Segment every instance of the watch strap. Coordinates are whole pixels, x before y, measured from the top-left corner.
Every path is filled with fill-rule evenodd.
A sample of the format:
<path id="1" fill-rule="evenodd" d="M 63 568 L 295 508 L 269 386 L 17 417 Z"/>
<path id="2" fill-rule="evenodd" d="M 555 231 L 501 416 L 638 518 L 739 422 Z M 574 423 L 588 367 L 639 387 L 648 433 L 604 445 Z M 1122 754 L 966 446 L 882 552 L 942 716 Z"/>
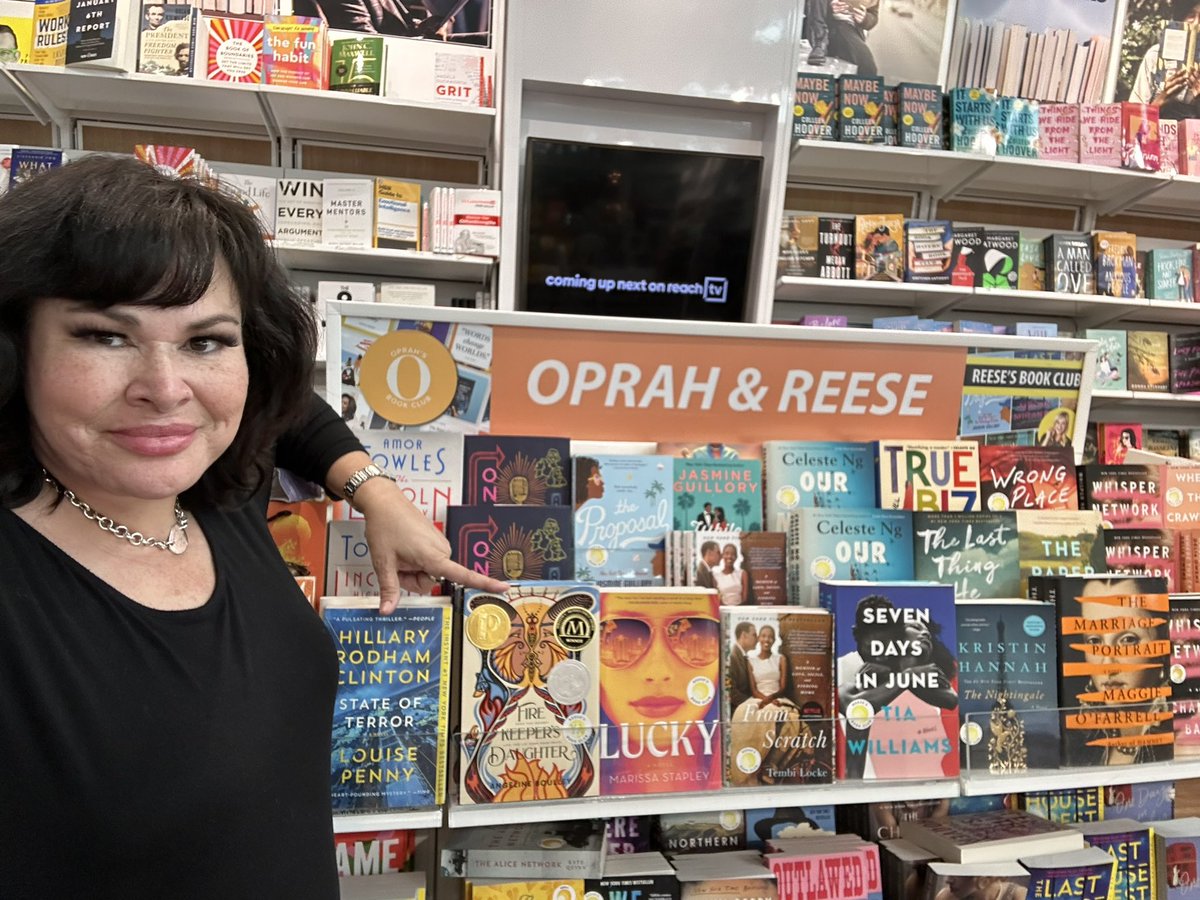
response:
<path id="1" fill-rule="evenodd" d="M 348 502 L 352 500 L 359 487 L 370 479 L 378 477 L 392 478 L 375 464 L 369 464 L 356 471 L 348 478 L 343 487 L 342 492 L 343 499 Z"/>

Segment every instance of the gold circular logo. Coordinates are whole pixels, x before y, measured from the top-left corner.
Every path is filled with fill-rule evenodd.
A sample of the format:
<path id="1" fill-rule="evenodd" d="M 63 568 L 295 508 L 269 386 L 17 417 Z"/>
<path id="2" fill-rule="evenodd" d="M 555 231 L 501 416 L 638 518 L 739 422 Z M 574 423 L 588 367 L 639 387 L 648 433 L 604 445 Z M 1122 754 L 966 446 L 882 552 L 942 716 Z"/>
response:
<path id="1" fill-rule="evenodd" d="M 569 651 L 578 651 L 587 646 L 594 638 L 596 630 L 596 622 L 591 612 L 581 609 L 567 609 L 557 617 L 554 623 L 554 634 L 560 645 Z"/>
<path id="2" fill-rule="evenodd" d="M 471 643 L 478 648 L 485 651 L 496 649 L 506 640 L 510 631 L 511 623 L 501 610 L 493 606 L 483 606 L 470 612 L 466 622 L 466 633 Z"/>
<path id="3" fill-rule="evenodd" d="M 369 406 L 388 421 L 402 425 L 420 425 L 435 420 L 447 410 L 456 394 L 458 382 L 457 366 L 449 350 L 438 340 L 424 331 L 414 330 L 401 330 L 387 333 L 374 341 L 364 353 L 360 369 L 360 389 Z"/>

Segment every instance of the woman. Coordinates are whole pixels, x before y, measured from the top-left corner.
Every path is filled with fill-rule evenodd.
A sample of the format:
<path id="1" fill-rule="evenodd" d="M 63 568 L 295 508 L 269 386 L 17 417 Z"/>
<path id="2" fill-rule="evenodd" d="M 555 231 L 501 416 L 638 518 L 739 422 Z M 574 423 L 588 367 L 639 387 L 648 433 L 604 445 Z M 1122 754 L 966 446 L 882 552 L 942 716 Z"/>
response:
<path id="1" fill-rule="evenodd" d="M 782 654 L 773 650 L 776 638 L 775 630 L 769 625 L 763 625 L 758 632 L 759 652 L 748 656 L 750 671 L 750 682 L 752 698 L 757 701 L 757 708 L 761 709 L 770 705 L 780 705 L 785 695 L 787 682 L 787 663 Z"/>
<path id="2" fill-rule="evenodd" d="M 730 526 L 726 518 L 725 512 L 723 506 L 716 506 L 713 511 L 713 523 L 710 530 L 719 531 L 725 531 L 730 530 Z"/>
<path id="3" fill-rule="evenodd" d="M 1065 410 L 1060 410 L 1055 417 L 1051 426 L 1044 434 L 1039 442 L 1040 446 L 1054 447 L 1071 445 L 1070 422 L 1070 414 Z"/>
<path id="4" fill-rule="evenodd" d="M 1132 428 L 1124 427 L 1119 433 L 1117 441 L 1113 445 L 1109 452 L 1109 464 L 1125 464 L 1128 451 L 1138 447 L 1136 434 Z"/>
<path id="5" fill-rule="evenodd" d="M 395 503 L 400 489 L 363 468 L 369 460 L 332 411 L 294 400 L 308 395 L 316 329 L 309 309 L 292 300 L 285 274 L 262 241 L 254 215 L 243 204 L 192 181 L 173 180 L 130 158 L 89 157 L 27 181 L 0 202 L 0 448 L 0 751 L 8 768 L 0 786 L 0 889 L 6 897 L 220 897 L 337 898 L 329 797 L 329 741 L 337 668 L 330 641 L 271 542 L 255 491 L 266 481 L 276 438 L 281 459 L 318 467 L 325 483 L 366 512 L 377 504 L 392 505 L 377 519 L 415 545 L 397 553 L 395 535 L 371 538 L 393 607 L 399 587 L 428 591 L 433 577 L 457 572 L 412 506 Z M 55 866 L 29 865 L 51 842 L 59 849 Z"/>
<path id="6" fill-rule="evenodd" d="M 722 566 L 714 571 L 715 583 L 720 596 L 721 605 L 742 605 L 747 595 L 748 581 L 748 576 L 742 568 L 736 565 L 738 556 L 738 548 L 734 543 L 724 544 L 722 551 Z"/>

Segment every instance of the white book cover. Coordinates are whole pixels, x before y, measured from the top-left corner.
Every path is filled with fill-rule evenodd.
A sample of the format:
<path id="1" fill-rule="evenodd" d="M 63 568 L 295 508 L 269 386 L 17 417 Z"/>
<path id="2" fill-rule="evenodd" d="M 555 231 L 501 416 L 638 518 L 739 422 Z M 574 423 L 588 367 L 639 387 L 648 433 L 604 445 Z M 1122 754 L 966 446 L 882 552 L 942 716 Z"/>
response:
<path id="1" fill-rule="evenodd" d="M 991 25 L 988 43 L 988 53 L 984 69 L 982 86 L 987 89 L 996 90 L 998 86 L 998 78 L 1000 62 L 1006 51 L 1008 36 L 1007 30 L 1004 23 L 998 22 Z"/>
<path id="2" fill-rule="evenodd" d="M 329 247 L 348 249 L 371 249 L 374 242 L 374 181 L 370 179 L 356 179 L 335 178 L 324 180 L 321 231 L 321 243 Z"/>
<path id="3" fill-rule="evenodd" d="M 383 282 L 380 286 L 380 303 L 410 306 L 436 306 L 436 286 L 432 284 L 399 282 Z"/>
<path id="4" fill-rule="evenodd" d="M 385 69 L 385 96 L 417 101 L 476 107 L 494 107 L 495 50 L 474 46 L 459 46 L 440 41 L 420 41 L 387 38 L 399 42 L 392 52 L 387 53 Z"/>
<path id="5" fill-rule="evenodd" d="M 1012 42 L 1007 63 L 1002 94 L 1009 96 L 1018 96 L 1020 81 L 1023 70 L 1028 44 L 1028 29 L 1022 25 L 1011 25 Z"/>
<path id="6" fill-rule="evenodd" d="M 4 144 L 0 144 L 0 195 L 6 193 L 9 187 L 12 152 L 18 145 Z"/>
<path id="7" fill-rule="evenodd" d="M 1077 44 L 1074 50 L 1072 66 L 1065 95 L 1065 102 L 1072 103 L 1078 103 L 1081 95 L 1088 55 L 1088 47 L 1084 44 Z"/>
<path id="8" fill-rule="evenodd" d="M 951 45 L 950 60 L 948 67 L 947 83 L 948 87 L 964 86 L 963 81 L 963 71 L 964 49 L 967 42 L 968 22 L 964 19 L 959 17 L 954 28 Z"/>
<path id="9" fill-rule="evenodd" d="M 320 179 L 303 179 L 286 178 L 277 180 L 275 226 L 277 243 L 291 246 L 320 246 L 322 239 L 322 222 L 324 182 Z"/>
<path id="10" fill-rule="evenodd" d="M 326 361 L 327 326 L 326 328 L 327 304 L 332 301 L 347 302 L 376 302 L 375 284 L 371 282 L 348 282 L 318 281 L 315 305 L 320 331 L 316 360 Z M 353 369 L 350 383 L 354 383 Z"/>
<path id="11" fill-rule="evenodd" d="M 449 506 L 462 503 L 463 435 L 459 433 L 370 429 L 355 431 L 355 435 L 364 446 L 373 463 L 394 479 L 408 499 L 443 531 Z M 361 515 L 342 501 L 340 511 L 352 519 L 362 519 Z"/>
<path id="12" fill-rule="evenodd" d="M 500 251 L 501 195 L 499 190 L 458 188 L 454 190 L 452 230 L 453 243 L 452 252 L 461 255 L 476 255 L 498 257 Z"/>
<path id="13" fill-rule="evenodd" d="M 277 179 L 273 177 L 233 173 L 223 173 L 218 176 L 221 184 L 225 189 L 234 194 L 255 213 L 259 219 L 265 237 L 273 240 L 275 236 L 276 201 Z"/>
<path id="14" fill-rule="evenodd" d="M 999 93 L 1003 94 L 1003 77 L 1006 71 L 1009 57 L 1011 52 L 1013 35 L 1013 27 L 1010 26 L 1004 30 L 1000 45 L 1000 51 L 995 68 L 991 73 L 991 82 L 989 86 L 993 88 Z"/>

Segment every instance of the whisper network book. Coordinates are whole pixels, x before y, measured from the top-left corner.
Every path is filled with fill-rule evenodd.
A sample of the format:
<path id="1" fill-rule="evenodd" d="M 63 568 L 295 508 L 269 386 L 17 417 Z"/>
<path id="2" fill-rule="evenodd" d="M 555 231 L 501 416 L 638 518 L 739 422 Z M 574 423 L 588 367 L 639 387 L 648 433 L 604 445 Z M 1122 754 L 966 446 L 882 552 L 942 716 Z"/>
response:
<path id="1" fill-rule="evenodd" d="M 575 576 L 580 580 L 612 585 L 645 586 L 662 583 L 662 554 L 666 533 L 671 530 L 673 458 L 665 456 L 630 456 L 598 455 L 574 457 L 574 478 Z"/>

